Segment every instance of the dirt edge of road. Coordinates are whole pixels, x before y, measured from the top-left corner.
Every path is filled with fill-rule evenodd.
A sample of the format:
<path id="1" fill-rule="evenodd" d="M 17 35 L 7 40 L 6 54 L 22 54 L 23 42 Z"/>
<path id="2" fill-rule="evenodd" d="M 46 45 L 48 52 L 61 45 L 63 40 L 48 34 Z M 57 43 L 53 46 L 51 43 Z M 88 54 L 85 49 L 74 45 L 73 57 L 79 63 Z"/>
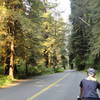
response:
<path id="1" fill-rule="evenodd" d="M 16 80 L 6 85 L 2 86 L 0 86 L 0 88 L 8 88 L 16 86 L 24 82 L 30 81 L 32 79 L 26 79 L 24 80 Z"/>

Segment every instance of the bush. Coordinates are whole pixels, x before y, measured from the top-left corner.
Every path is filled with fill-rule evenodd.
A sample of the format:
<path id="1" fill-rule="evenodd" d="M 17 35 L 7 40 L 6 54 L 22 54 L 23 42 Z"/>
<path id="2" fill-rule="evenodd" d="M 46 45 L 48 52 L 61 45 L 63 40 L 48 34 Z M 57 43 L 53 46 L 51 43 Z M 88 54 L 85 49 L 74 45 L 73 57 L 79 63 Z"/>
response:
<path id="1" fill-rule="evenodd" d="M 62 67 L 58 67 L 53 70 L 57 73 L 58 72 L 64 72 L 64 68 Z"/>
<path id="2" fill-rule="evenodd" d="M 30 66 L 29 69 L 30 74 L 37 75 L 45 74 L 54 73 L 54 72 L 53 68 L 48 68 L 42 65 L 38 65 L 36 66 Z"/>
<path id="3" fill-rule="evenodd" d="M 97 71 L 97 76 L 96 74 L 97 81 L 98 79 L 100 83 L 100 71 Z"/>

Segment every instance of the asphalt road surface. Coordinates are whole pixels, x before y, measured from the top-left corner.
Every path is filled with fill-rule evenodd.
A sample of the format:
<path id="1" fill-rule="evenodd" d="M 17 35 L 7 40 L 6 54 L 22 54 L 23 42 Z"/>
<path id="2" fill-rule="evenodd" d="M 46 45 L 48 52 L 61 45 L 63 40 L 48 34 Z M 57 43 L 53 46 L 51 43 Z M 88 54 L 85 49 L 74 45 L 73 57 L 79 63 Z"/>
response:
<path id="1" fill-rule="evenodd" d="M 79 86 L 80 80 L 81 80 L 86 76 L 82 74 L 82 73 L 74 71 L 66 71 L 62 73 L 58 73 L 50 75 L 37 76 L 27 81 L 23 82 L 16 86 L 8 88 L 0 89 L 0 100 L 76 100 L 76 98 L 79 94 Z"/>

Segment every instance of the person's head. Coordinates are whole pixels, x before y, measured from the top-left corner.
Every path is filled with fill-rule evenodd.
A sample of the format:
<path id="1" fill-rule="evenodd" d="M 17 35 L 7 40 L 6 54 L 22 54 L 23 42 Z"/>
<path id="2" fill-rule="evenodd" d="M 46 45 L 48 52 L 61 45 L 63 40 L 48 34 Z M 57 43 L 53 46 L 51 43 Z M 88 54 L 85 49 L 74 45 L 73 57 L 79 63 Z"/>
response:
<path id="1" fill-rule="evenodd" d="M 93 68 L 89 68 L 87 71 L 88 76 L 90 76 L 95 77 L 96 73 L 95 69 Z"/>

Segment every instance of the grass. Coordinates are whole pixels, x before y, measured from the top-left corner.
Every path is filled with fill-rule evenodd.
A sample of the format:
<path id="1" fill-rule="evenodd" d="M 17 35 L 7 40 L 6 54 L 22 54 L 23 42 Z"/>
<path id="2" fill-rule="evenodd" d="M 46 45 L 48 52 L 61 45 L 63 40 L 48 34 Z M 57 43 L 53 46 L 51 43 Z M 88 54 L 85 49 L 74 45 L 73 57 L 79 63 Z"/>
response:
<path id="1" fill-rule="evenodd" d="M 0 87 L 5 86 L 11 83 L 12 83 L 12 79 L 11 81 L 8 76 L 6 76 L 0 75 Z"/>
<path id="2" fill-rule="evenodd" d="M 56 67 L 58 68 L 55 68 L 54 72 L 55 70 L 55 73 L 64 72 L 64 68 L 62 67 Z"/>
<path id="3" fill-rule="evenodd" d="M 100 71 L 98 71 L 96 77 L 99 82 L 100 82 Z"/>

